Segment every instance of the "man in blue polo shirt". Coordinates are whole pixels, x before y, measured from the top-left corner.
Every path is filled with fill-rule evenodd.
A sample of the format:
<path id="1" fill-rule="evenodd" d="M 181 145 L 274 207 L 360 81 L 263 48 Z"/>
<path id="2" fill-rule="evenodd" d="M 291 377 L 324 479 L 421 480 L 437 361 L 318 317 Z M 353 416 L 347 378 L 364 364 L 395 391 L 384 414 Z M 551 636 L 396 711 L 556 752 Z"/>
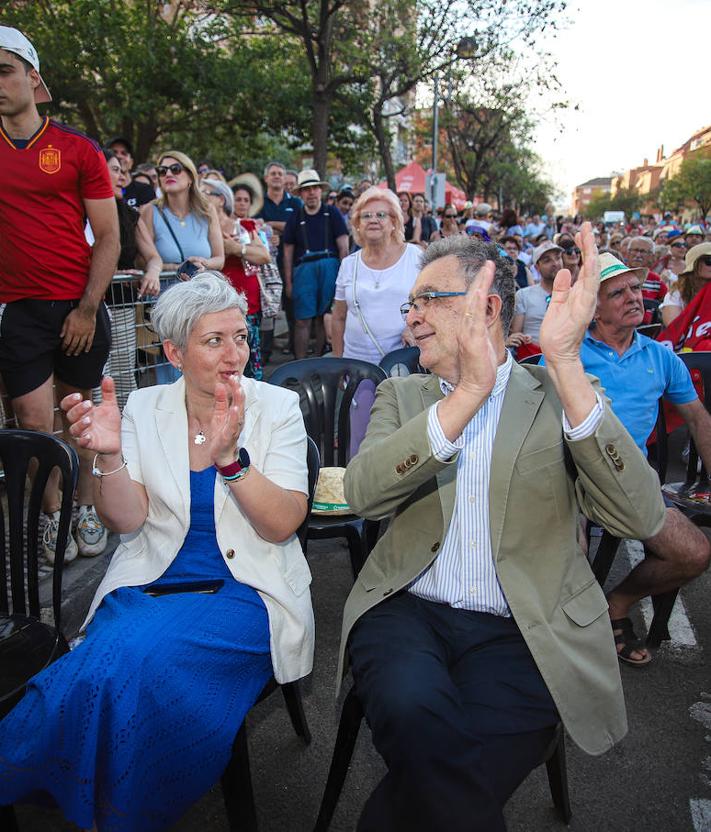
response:
<path id="1" fill-rule="evenodd" d="M 655 425 L 660 396 L 672 402 L 687 423 L 707 470 L 711 470 L 711 418 L 699 399 L 686 366 L 670 349 L 636 332 L 645 317 L 642 292 L 645 270 L 628 268 L 609 253 L 600 254 L 601 277 L 596 314 L 579 351 L 585 371 L 599 378 L 616 414 L 645 454 L 646 442 Z M 645 665 L 652 657 L 636 637 L 628 613 L 631 606 L 642 598 L 675 589 L 701 574 L 709 564 L 711 548 L 705 535 L 676 509 L 669 507 L 663 529 L 655 537 L 643 542 L 652 556 L 644 559 L 608 594 L 609 610 L 620 660 L 632 665 Z"/>
<path id="2" fill-rule="evenodd" d="M 315 324 L 316 354 L 321 354 L 325 341 L 323 315 L 330 310 L 334 297 L 336 280 L 341 260 L 348 255 L 348 231 L 341 212 L 334 206 L 330 207 L 322 204 L 322 188 L 329 184 L 321 180 L 315 170 L 302 170 L 298 176 L 297 189 L 304 202 L 303 208 L 289 218 L 284 233 L 284 283 L 286 292 L 292 299 L 295 322 L 294 351 L 296 359 L 306 358 L 312 320 Z"/>

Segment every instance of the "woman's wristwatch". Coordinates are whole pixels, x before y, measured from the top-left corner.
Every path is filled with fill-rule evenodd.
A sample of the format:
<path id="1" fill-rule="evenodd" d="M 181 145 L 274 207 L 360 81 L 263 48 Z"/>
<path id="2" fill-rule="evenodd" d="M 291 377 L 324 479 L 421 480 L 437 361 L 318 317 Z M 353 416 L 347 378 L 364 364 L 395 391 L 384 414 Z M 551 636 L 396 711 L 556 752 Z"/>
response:
<path id="1" fill-rule="evenodd" d="M 245 448 L 240 448 L 236 460 L 226 466 L 215 465 L 215 466 L 225 482 L 232 482 L 245 478 L 249 472 L 251 461 L 248 453 Z"/>

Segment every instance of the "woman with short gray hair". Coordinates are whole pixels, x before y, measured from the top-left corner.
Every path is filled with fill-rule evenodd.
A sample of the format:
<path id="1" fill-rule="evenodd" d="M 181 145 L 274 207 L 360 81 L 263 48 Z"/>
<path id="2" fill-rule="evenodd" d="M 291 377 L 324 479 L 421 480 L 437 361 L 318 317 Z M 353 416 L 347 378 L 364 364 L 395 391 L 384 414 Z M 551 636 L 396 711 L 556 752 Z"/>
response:
<path id="1" fill-rule="evenodd" d="M 273 675 L 280 684 L 308 675 L 312 666 L 314 629 L 309 589 L 310 573 L 295 533 L 307 513 L 306 434 L 296 392 L 242 377 L 249 352 L 244 300 L 218 272 L 208 272 L 166 290 L 155 305 L 154 321 L 170 363 L 183 371 L 174 384 L 141 389 L 131 393 L 121 419 L 112 378 L 104 378 L 100 406 L 70 394 L 60 402 L 78 446 L 94 451 L 94 504 L 105 525 L 123 536 L 88 612 L 85 641 L 31 680 L 24 697 L 3 721 L 0 733 L 0 805 L 10 804 L 33 792 L 49 790 L 67 818 L 83 828 L 167 829 L 220 778 L 231 757 L 233 741 L 246 714 Z"/>

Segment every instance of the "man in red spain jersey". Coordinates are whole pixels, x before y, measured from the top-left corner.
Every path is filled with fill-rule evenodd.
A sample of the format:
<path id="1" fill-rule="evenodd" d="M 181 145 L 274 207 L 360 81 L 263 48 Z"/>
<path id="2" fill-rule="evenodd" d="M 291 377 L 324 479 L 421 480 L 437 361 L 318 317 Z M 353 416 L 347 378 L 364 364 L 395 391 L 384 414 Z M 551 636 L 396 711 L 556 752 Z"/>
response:
<path id="1" fill-rule="evenodd" d="M 98 145 L 79 132 L 40 115 L 36 105 L 52 99 L 39 71 L 39 57 L 29 40 L 20 31 L 0 25 L 0 370 L 20 427 L 48 432 L 53 431 L 54 385 L 59 399 L 78 390 L 87 399 L 91 388 L 99 384 L 110 347 L 110 327 L 103 297 L 116 267 L 120 244 L 117 212 L 106 163 Z M 105 548 L 107 533 L 92 506 L 91 457 L 80 449 L 77 540 L 79 553 L 92 557 Z M 57 480 L 52 480 L 44 495 L 44 511 L 49 515 L 43 539 L 44 555 L 53 562 L 57 535 L 60 503 Z M 91 250 L 83 237 L 86 218 L 90 221 L 96 243 Z M 71 559 L 77 555 L 77 544 L 70 534 L 65 559 Z"/>

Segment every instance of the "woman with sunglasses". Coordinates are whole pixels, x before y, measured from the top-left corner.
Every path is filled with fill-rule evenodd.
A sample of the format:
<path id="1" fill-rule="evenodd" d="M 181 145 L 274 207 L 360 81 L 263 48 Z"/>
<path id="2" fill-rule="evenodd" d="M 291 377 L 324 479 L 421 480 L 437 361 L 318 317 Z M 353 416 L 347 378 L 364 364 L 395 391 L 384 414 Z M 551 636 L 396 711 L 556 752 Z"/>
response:
<path id="1" fill-rule="evenodd" d="M 676 231 L 668 235 L 666 247 L 667 253 L 661 263 L 661 268 L 658 273 L 667 286 L 671 288 L 676 284 L 679 276 L 685 271 L 686 267 L 685 257 L 689 248 L 684 239 L 682 232 Z"/>
<path id="2" fill-rule="evenodd" d="M 563 268 L 570 270 L 572 281 L 571 285 L 575 283 L 579 275 L 582 263 L 581 253 L 580 249 L 575 243 L 574 239 L 569 235 L 560 235 L 559 244 L 562 250 L 562 258 Z"/>
<path id="3" fill-rule="evenodd" d="M 361 249 L 343 260 L 338 273 L 333 308 L 332 331 L 333 354 L 338 357 L 355 358 L 378 364 L 384 355 L 408 342 L 405 324 L 398 312 L 400 305 L 407 300 L 411 288 L 418 274 L 421 251 L 417 246 L 405 242 L 403 215 L 398 198 L 392 191 L 371 187 L 358 198 L 351 211 L 351 222 L 354 239 Z"/>
<path id="4" fill-rule="evenodd" d="M 439 231 L 442 238 L 459 235 L 463 232 L 457 221 L 457 211 L 454 205 L 448 203 L 444 206 L 441 225 Z"/>
<path id="5" fill-rule="evenodd" d="M 192 160 L 186 155 L 177 151 L 171 151 L 162 155 L 157 166 L 161 192 L 161 197 L 145 208 L 143 217 L 167 270 L 176 270 L 186 259 L 201 269 L 221 270 L 224 264 L 224 244 L 217 211 L 200 191 L 198 175 Z"/>
<path id="6" fill-rule="evenodd" d="M 685 259 L 685 269 L 679 276 L 676 284 L 667 294 L 659 308 L 664 326 L 668 326 L 703 288 L 711 283 L 711 243 L 703 243 L 693 247 L 687 251 Z"/>

